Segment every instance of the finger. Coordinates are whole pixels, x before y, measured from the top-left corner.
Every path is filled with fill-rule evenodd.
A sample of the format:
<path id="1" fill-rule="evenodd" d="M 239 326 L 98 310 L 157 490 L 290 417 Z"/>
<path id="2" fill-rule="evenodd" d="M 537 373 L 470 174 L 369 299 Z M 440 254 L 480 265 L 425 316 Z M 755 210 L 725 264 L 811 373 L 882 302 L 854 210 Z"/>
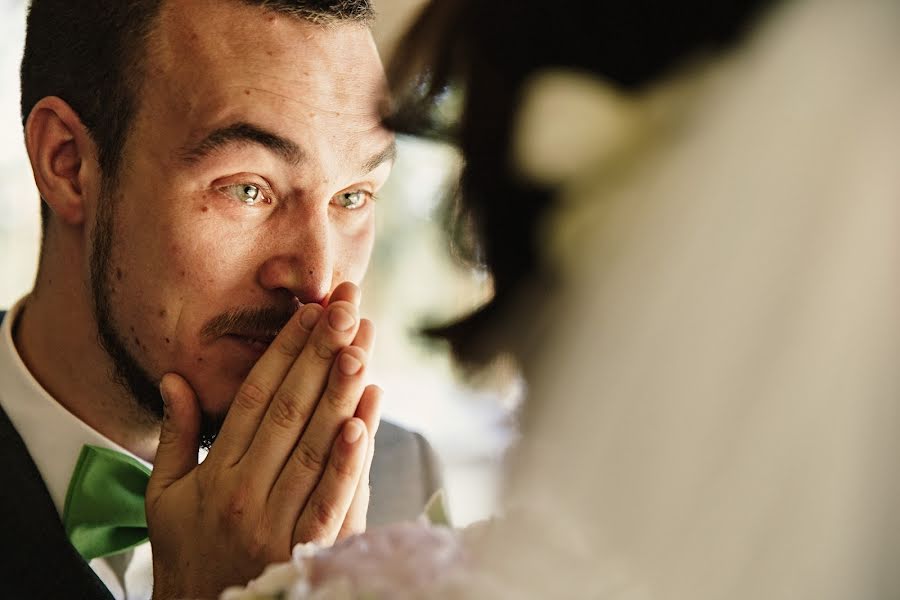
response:
<path id="1" fill-rule="evenodd" d="M 358 331 L 356 336 L 351 345 L 364 349 L 370 356 L 374 347 L 376 336 L 376 330 L 373 322 L 367 319 L 361 319 L 360 322 Z"/>
<path id="2" fill-rule="evenodd" d="M 269 406 L 271 399 L 305 346 L 312 332 L 325 310 L 319 305 L 307 304 L 299 309 L 257 362 L 240 388 L 232 404 L 207 460 L 224 462 L 231 466 L 237 463 L 247 451 Z"/>
<path id="3" fill-rule="evenodd" d="M 367 452 L 368 441 L 364 424 L 360 419 L 352 418 L 343 426 L 341 434 L 334 443 L 328 466 L 309 501 L 305 505 L 294 530 L 293 544 L 312 542 L 328 546 L 334 542 L 345 518 L 359 482 Z"/>
<path id="4" fill-rule="evenodd" d="M 340 540 L 355 534 L 363 533 L 366 529 L 367 523 L 367 513 L 371 496 L 370 481 L 371 467 L 375 450 L 375 437 L 380 421 L 383 392 L 378 386 L 368 386 L 364 392 L 355 415 L 365 423 L 368 435 L 368 446 L 366 459 L 357 489 L 337 539 Z"/>
<path id="5" fill-rule="evenodd" d="M 329 380 L 329 375 L 338 353 L 354 339 L 358 326 L 357 306 L 344 301 L 330 303 L 310 336 L 305 346 L 274 395 L 245 456 L 246 463 L 253 466 L 250 475 L 262 485 L 272 486 L 288 460 L 317 406 Z M 344 414 L 344 419 L 352 416 L 355 407 Z"/>
<path id="6" fill-rule="evenodd" d="M 360 418 L 366 425 L 370 438 L 373 439 L 377 433 L 380 423 L 384 393 L 382 389 L 376 385 L 368 385 L 364 391 L 359 403 L 355 417 Z"/>
<path id="7" fill-rule="evenodd" d="M 364 388 L 365 367 L 367 359 L 365 351 L 352 345 L 342 350 L 331 371 L 328 385 L 317 406 L 308 426 L 297 443 L 273 487 L 269 506 L 289 520 L 296 520 L 296 513 L 292 513 L 291 507 L 301 507 L 312 493 L 328 459 L 328 455 L 342 427 L 355 413 Z"/>
<path id="8" fill-rule="evenodd" d="M 339 284 L 331 294 L 325 304 L 325 306 L 335 302 L 342 301 L 349 302 L 358 306 L 359 306 L 361 299 L 361 291 L 358 286 L 350 282 L 344 282 Z"/>
<path id="9" fill-rule="evenodd" d="M 147 494 L 148 498 L 155 497 L 175 482 L 185 476 L 197 466 L 199 446 L 200 408 L 195 394 L 186 380 L 175 374 L 167 374 L 162 379 L 160 387 L 165 409 L 157 452 Z"/>

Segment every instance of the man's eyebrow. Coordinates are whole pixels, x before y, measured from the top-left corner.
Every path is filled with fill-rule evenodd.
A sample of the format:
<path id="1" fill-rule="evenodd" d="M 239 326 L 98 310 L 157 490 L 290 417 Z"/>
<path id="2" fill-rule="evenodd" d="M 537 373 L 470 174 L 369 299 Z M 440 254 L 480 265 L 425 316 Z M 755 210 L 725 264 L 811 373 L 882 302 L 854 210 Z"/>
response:
<path id="1" fill-rule="evenodd" d="M 394 161 L 397 155 L 397 148 L 396 141 L 392 141 L 390 144 L 382 150 L 364 162 L 361 172 L 367 174 L 373 171 L 382 164 L 387 162 Z"/>
<path id="2" fill-rule="evenodd" d="M 187 162 L 195 162 L 200 160 L 230 144 L 238 143 L 259 145 L 278 154 L 289 163 L 296 165 L 303 161 L 304 153 L 300 146 L 288 139 L 273 133 L 255 125 L 243 122 L 239 122 L 231 125 L 213 130 L 200 143 L 184 148 L 181 153 L 182 158 Z"/>

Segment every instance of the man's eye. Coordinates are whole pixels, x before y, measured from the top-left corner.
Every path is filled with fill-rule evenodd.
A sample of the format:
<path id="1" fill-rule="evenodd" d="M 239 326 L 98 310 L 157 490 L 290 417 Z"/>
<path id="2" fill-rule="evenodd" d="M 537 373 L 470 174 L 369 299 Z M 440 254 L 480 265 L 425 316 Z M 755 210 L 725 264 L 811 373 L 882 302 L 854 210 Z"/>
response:
<path id="1" fill-rule="evenodd" d="M 260 187 L 252 184 L 236 184 L 221 188 L 222 192 L 231 197 L 248 206 L 254 206 L 261 203 L 272 203 L 265 195 Z"/>
<path id="2" fill-rule="evenodd" d="M 335 197 L 334 202 L 344 209 L 353 210 L 361 208 L 367 204 L 369 200 L 373 199 L 373 195 L 368 191 L 359 191 L 347 192 L 339 194 Z"/>

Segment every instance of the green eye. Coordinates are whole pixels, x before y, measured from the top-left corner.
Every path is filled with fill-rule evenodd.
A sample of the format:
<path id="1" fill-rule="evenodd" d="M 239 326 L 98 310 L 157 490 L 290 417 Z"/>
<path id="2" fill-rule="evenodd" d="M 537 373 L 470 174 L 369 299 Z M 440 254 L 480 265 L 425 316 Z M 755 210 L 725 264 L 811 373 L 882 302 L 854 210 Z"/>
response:
<path id="1" fill-rule="evenodd" d="M 335 197 L 335 202 L 342 208 L 350 210 L 355 210 L 365 206 L 372 196 L 371 193 L 364 191 L 355 191 L 342 193 Z"/>
<path id="2" fill-rule="evenodd" d="M 234 184 L 221 189 L 223 192 L 247 206 L 254 206 L 262 202 L 270 202 L 263 193 L 260 187 L 252 184 Z"/>

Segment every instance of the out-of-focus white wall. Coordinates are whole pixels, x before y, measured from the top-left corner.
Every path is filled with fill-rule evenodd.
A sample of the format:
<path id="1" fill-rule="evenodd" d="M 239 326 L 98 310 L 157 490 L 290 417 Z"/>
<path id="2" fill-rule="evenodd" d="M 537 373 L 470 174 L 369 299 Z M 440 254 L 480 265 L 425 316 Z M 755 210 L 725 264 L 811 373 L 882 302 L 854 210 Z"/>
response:
<path id="1" fill-rule="evenodd" d="M 445 182 L 452 177 L 459 159 L 452 149 L 420 140 L 402 139 L 393 177 L 379 196 L 378 242 L 364 289 L 363 313 L 377 322 L 378 340 L 372 379 L 386 390 L 385 417 L 424 433 L 433 444 L 445 466 L 446 485 L 455 522 L 463 524 L 489 515 L 495 505 L 500 457 L 510 438 L 508 402 L 495 393 L 474 391 L 460 381 L 444 348 L 423 344 L 414 331 L 430 317 L 450 317 L 476 305 L 488 290 L 486 280 L 461 269 L 451 260 L 438 215 L 439 203 Z M 18 71 L 24 37 L 25 0 L 0 1 L 0 31 L 5 42 L 0 50 L 0 170 L 4 187 L 0 197 L 0 308 L 7 308 L 30 289 L 35 273 L 40 242 L 39 197 L 35 190 L 21 132 Z M 374 33 L 382 50 L 389 50 L 422 0 L 384 0 L 377 6 L 381 20 Z"/>
<path id="2" fill-rule="evenodd" d="M 6 0 L 0 4 L 0 32 L 3 42 L 0 52 L 0 148 L 0 173 L 4 190 L 0 195 L 0 307 L 7 307 L 31 286 L 37 262 L 40 232 L 39 221 L 39 198 L 35 188 L 25 150 L 20 119 L 18 70 L 24 38 L 25 3 L 21 0 Z"/>

